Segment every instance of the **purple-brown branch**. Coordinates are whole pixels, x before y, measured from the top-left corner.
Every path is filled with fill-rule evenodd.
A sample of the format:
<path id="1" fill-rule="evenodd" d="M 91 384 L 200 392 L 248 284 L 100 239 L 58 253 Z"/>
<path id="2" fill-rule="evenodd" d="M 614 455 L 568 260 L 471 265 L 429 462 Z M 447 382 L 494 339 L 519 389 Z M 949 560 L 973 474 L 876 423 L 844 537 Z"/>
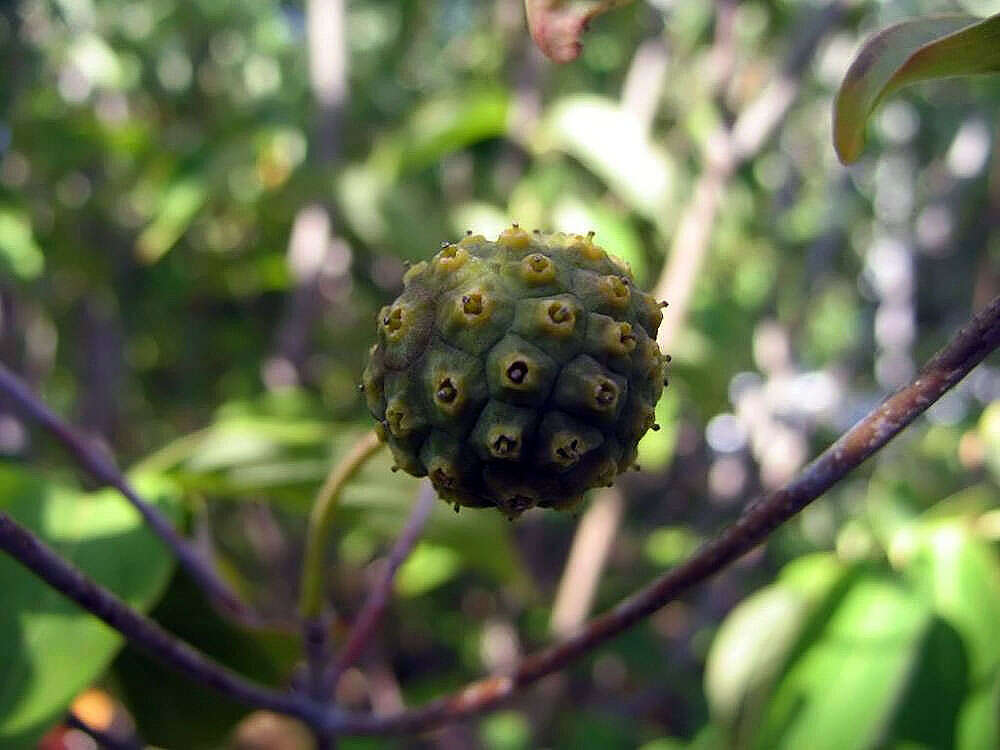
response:
<path id="1" fill-rule="evenodd" d="M 64 446 L 79 466 L 101 484 L 115 488 L 134 506 L 158 536 L 166 543 L 182 566 L 212 599 L 228 612 L 247 622 L 253 622 L 255 618 L 244 603 L 220 577 L 212 564 L 202 556 L 194 546 L 179 534 L 167 517 L 137 494 L 111 459 L 93 442 L 81 435 L 49 409 L 36 394 L 4 365 L 0 364 L 0 395 L 7 397 L 28 418 L 39 424 Z"/>
<path id="2" fill-rule="evenodd" d="M 134 737 L 122 738 L 106 730 L 96 728 L 89 724 L 74 712 L 70 711 L 63 722 L 69 728 L 78 730 L 90 736 L 104 750 L 144 750 L 145 744 Z"/>
<path id="3" fill-rule="evenodd" d="M 381 575 L 369 593 L 368 597 L 356 618 L 345 643 L 339 654 L 328 678 L 329 692 L 334 692 L 340 675 L 358 659 L 373 635 L 380 619 L 387 606 L 390 592 L 397 572 L 416 544 L 437 499 L 432 485 L 425 480 L 421 486 L 417 501 L 405 526 L 390 552 Z"/>
<path id="4" fill-rule="evenodd" d="M 492 708 L 510 698 L 516 691 L 556 671 L 619 634 L 715 574 L 765 540 L 770 532 L 791 518 L 892 439 L 1000 345 L 1000 296 L 965 325 L 920 371 L 915 380 L 889 397 L 800 472 L 789 484 L 751 504 L 740 519 L 681 564 L 587 624 L 579 632 L 523 659 L 511 674 L 489 677 L 421 707 L 395 716 L 348 718 L 341 730 L 345 733 L 382 734 L 421 731 Z"/>
<path id="5" fill-rule="evenodd" d="M 325 727 L 329 721 L 336 721 L 339 713 L 294 694 L 278 692 L 253 682 L 224 667 L 169 633 L 152 620 L 137 612 L 111 592 L 87 577 L 5 513 L 0 512 L 0 548 L 53 588 L 121 633 L 133 645 L 144 650 L 155 658 L 196 681 L 249 706 L 255 706 L 295 716 L 314 726 Z"/>

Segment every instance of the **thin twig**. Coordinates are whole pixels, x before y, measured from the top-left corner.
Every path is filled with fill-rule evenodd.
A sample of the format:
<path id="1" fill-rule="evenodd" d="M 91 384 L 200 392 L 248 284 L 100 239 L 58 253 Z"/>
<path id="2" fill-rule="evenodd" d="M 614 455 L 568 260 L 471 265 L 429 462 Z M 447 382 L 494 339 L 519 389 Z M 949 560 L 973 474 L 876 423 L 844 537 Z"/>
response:
<path id="1" fill-rule="evenodd" d="M 302 572 L 300 596 L 300 611 L 302 619 L 309 696 L 320 705 L 328 702 L 333 686 L 326 677 L 329 659 L 328 630 L 323 610 L 325 550 L 334 513 L 342 490 L 367 461 L 378 451 L 382 444 L 373 430 L 367 434 L 339 461 L 333 466 L 316 496 L 309 519 Z M 333 735 L 316 731 L 318 750 L 332 748 L 337 739 Z"/>
<path id="2" fill-rule="evenodd" d="M 124 738 L 119 737 L 105 730 L 99 729 L 90 725 L 74 712 L 70 711 L 65 718 L 64 722 L 67 727 L 81 731 L 92 738 L 104 750 L 142 750 L 147 746 L 135 737 Z"/>
<path id="3" fill-rule="evenodd" d="M 417 543 L 437 499 L 436 492 L 430 482 L 424 481 L 421 486 L 416 503 L 405 526 L 390 552 L 380 577 L 370 591 L 368 597 L 357 616 L 345 642 L 327 679 L 330 695 L 334 691 L 340 677 L 360 656 L 373 635 L 380 619 L 386 609 L 396 573 Z"/>
<path id="4" fill-rule="evenodd" d="M 307 673 L 307 684 L 309 695 L 315 700 L 322 702 L 328 700 L 330 693 L 326 688 L 326 683 L 324 677 L 329 657 L 328 625 L 324 617 L 308 618 L 303 623 L 303 636 Z"/>
<path id="5" fill-rule="evenodd" d="M 278 692 L 242 677 L 166 631 L 155 622 L 134 610 L 110 591 L 91 580 L 5 513 L 0 512 L 0 548 L 53 588 L 118 631 L 134 645 L 144 650 L 166 665 L 188 676 L 198 683 L 219 691 L 241 703 L 295 716 L 316 727 L 325 727 L 338 720 L 339 712 L 324 707 L 299 695 Z"/>
<path id="6" fill-rule="evenodd" d="M 357 734 L 385 734 L 419 731 L 461 719 L 497 706 L 521 689 L 560 669 L 618 635 L 701 582 L 709 578 L 765 540 L 774 529 L 786 522 L 892 439 L 1000 345 L 1000 296 L 968 323 L 922 369 L 915 380 L 889 397 L 806 467 L 789 484 L 750 505 L 742 517 L 712 541 L 703 546 L 686 561 L 593 620 L 575 634 L 523 659 L 511 675 L 489 677 L 419 708 L 388 717 L 346 717 L 341 732 Z"/>
<path id="7" fill-rule="evenodd" d="M 98 446 L 81 435 L 49 409 L 31 389 L 8 369 L 0 363 L 0 395 L 6 396 L 30 419 L 36 422 L 52 435 L 71 455 L 77 464 L 101 484 L 115 488 L 135 507 L 157 535 L 167 544 L 181 565 L 212 599 L 228 612 L 248 621 L 255 619 L 247 606 L 222 579 L 212 564 L 201 555 L 192 544 L 179 534 L 167 517 L 137 494 L 114 463 Z"/>
<path id="8" fill-rule="evenodd" d="M 341 491 L 368 459 L 374 455 L 383 444 L 373 430 L 365 435 L 331 470 L 316 496 L 309 519 L 303 565 L 300 596 L 300 611 L 303 618 L 316 618 L 321 614 L 323 601 L 323 584 L 324 554 L 330 527 Z"/>

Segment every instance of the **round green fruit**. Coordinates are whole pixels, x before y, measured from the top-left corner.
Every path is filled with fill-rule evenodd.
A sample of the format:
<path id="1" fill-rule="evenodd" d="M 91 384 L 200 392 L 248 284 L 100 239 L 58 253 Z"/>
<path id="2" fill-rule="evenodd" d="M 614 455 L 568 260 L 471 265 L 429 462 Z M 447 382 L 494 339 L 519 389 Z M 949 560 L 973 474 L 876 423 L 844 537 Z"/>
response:
<path id="1" fill-rule="evenodd" d="M 492 242 L 471 233 L 456 244 L 445 243 L 432 260 L 415 265 L 405 274 L 403 294 L 377 314 L 378 338 L 363 376 L 362 388 L 381 437 L 388 442 L 398 467 L 416 476 L 428 476 L 442 498 L 457 506 L 496 507 L 511 518 L 534 506 L 565 508 L 574 506 L 589 488 L 608 485 L 635 462 L 638 441 L 654 424 L 654 408 L 664 387 L 666 361 L 655 340 L 662 316 L 660 303 L 637 287 L 628 266 L 593 243 L 593 236 L 529 233 L 513 225 Z"/>

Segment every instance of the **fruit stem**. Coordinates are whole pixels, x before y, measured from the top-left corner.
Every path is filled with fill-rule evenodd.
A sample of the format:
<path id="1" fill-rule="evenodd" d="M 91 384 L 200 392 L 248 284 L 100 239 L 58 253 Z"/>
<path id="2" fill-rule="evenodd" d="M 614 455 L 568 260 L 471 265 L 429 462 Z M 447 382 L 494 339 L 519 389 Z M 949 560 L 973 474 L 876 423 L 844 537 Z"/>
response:
<path id="1" fill-rule="evenodd" d="M 316 496 L 309 518 L 300 590 L 300 612 L 303 618 L 316 618 L 321 615 L 323 603 L 323 579 L 325 546 L 334 514 L 342 490 L 358 471 L 383 445 L 375 433 L 371 431 L 363 438 L 337 463 L 332 467 Z"/>

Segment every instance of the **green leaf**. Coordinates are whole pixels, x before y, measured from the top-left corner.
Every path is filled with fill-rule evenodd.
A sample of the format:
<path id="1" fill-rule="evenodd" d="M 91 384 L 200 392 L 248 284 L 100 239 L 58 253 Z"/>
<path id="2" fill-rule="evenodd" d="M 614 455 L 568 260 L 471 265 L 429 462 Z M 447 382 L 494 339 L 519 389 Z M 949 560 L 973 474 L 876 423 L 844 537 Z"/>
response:
<path id="1" fill-rule="evenodd" d="M 923 641 L 919 656 L 915 661 L 914 668 L 907 681 L 908 687 L 888 733 L 897 744 L 893 747 L 950 747 L 954 745 L 960 713 L 968 692 L 968 658 L 960 635 L 949 623 L 938 617 L 934 617 Z"/>
<path id="2" fill-rule="evenodd" d="M 165 189 L 155 218 L 139 235 L 136 245 L 137 256 L 144 263 L 154 263 L 173 247 L 185 232 L 208 199 L 209 191 L 204 177 L 200 175 L 190 175 L 178 179 Z"/>
<path id="3" fill-rule="evenodd" d="M 633 114 L 621 108 L 615 101 L 594 95 L 576 95 L 560 99 L 548 114 L 546 120 L 547 146 L 565 152 L 576 158 L 597 175 L 631 208 L 659 226 L 664 222 L 663 216 L 670 213 L 675 190 L 675 165 L 667 151 L 651 140 Z"/>
<path id="4" fill-rule="evenodd" d="M 837 95 L 834 108 L 834 144 L 841 162 L 851 163 L 859 157 L 863 149 L 865 125 L 869 116 L 883 99 L 904 86 L 921 81 L 950 77 L 1000 72 L 1000 14 L 984 20 L 964 15 L 942 15 L 905 21 L 879 32 L 866 42 L 850 67 Z"/>
<path id="5" fill-rule="evenodd" d="M 993 682 L 970 694 L 962 707 L 958 718 L 955 741 L 955 747 L 959 750 L 982 750 L 1000 747 L 1000 673 Z"/>
<path id="6" fill-rule="evenodd" d="M 978 434 L 985 447 L 985 457 L 986 463 L 996 480 L 1000 482 L 1000 401 L 995 401 L 983 411 L 978 424 Z"/>
<path id="7" fill-rule="evenodd" d="M 34 238 L 30 218 L 24 213 L 9 207 L 0 207 L 0 268 L 6 267 L 15 276 L 25 280 L 37 278 L 42 272 L 44 267 L 44 254 Z"/>
<path id="8" fill-rule="evenodd" d="M 797 559 L 784 568 L 777 582 L 753 594 L 737 606 L 725 619 L 713 643 L 706 662 L 705 689 L 713 717 L 723 724 L 752 723 L 766 701 L 772 687 L 801 638 L 807 633 L 811 620 L 835 594 L 849 570 L 832 555 L 818 554 Z"/>
<path id="9" fill-rule="evenodd" d="M 677 565 L 695 551 L 699 545 L 700 540 L 698 536 L 685 525 L 659 527 L 651 532 L 644 545 L 644 555 L 656 566 L 665 568 Z"/>
<path id="10" fill-rule="evenodd" d="M 874 746 L 892 719 L 898 702 L 905 692 L 932 621 L 931 613 L 923 600 L 888 579 L 868 573 L 854 580 L 831 615 L 803 648 L 776 688 L 753 744 L 757 748 L 810 748 L 814 750 L 851 750 Z"/>
<path id="11" fill-rule="evenodd" d="M 507 130 L 509 95 L 504 89 L 473 89 L 450 96 L 432 99 L 414 111 L 405 129 L 395 140 L 394 144 L 400 151 L 400 167 L 406 172 L 412 172 L 438 162 L 445 156 L 483 140 L 500 136 Z"/>
<path id="12" fill-rule="evenodd" d="M 974 535 L 965 523 L 959 520 L 930 523 L 918 531 L 916 545 L 908 556 L 905 547 L 909 545 L 905 538 L 901 541 L 907 561 L 905 573 L 925 596 L 937 613 L 954 627 L 962 637 L 969 657 L 971 678 L 977 684 L 992 680 L 1000 669 L 1000 564 L 992 547 Z"/>
<path id="13" fill-rule="evenodd" d="M 12 560 L 0 556 L 0 590 L 4 594 L 0 612 L 0 747 L 28 747 L 68 706 L 77 693 L 100 677 L 124 642 L 120 634 L 82 610 Z M 141 610 L 149 609 L 160 597 L 170 577 L 174 561 L 162 543 L 145 527 L 139 514 L 114 490 L 89 493 L 40 479 L 18 468 L 0 466 L 0 508 L 35 533 L 89 576 Z M 179 504 L 176 486 L 150 475 L 135 478 L 139 491 L 165 510 L 176 510 Z"/>
<path id="14" fill-rule="evenodd" d="M 364 431 L 349 423 L 327 423 L 291 416 L 255 415 L 244 410 L 226 409 L 215 424 L 174 441 L 140 463 L 143 468 L 161 470 L 187 490 L 205 494 L 216 500 L 268 502 L 305 514 L 309 511 L 315 492 L 333 464 L 357 441 Z M 418 481 L 403 472 L 392 472 L 393 459 L 386 449 L 371 458 L 344 489 L 339 503 L 337 529 L 361 528 L 387 542 L 394 539 L 402 529 L 417 493 Z M 430 519 L 423 535 L 427 541 L 456 552 L 466 564 L 504 582 L 527 582 L 511 539 L 511 525 L 500 514 L 467 512 L 457 516 L 447 504 L 441 502 Z"/>
<path id="15" fill-rule="evenodd" d="M 458 555 L 449 548 L 422 541 L 414 549 L 412 553 L 399 570 L 395 582 L 396 591 L 403 596 L 410 597 L 421 595 L 445 583 L 457 575 L 461 568 L 461 561 Z"/>
<path id="16" fill-rule="evenodd" d="M 109 671 L 108 683 L 123 700 L 146 742 L 156 747 L 190 750 L 215 750 L 231 746 L 225 741 L 236 723 L 247 715 L 247 707 L 169 668 L 138 649 L 127 645 L 116 658 Z M 222 618 L 206 600 L 203 593 L 188 576 L 176 575 L 151 613 L 152 617 L 167 630 L 238 673 L 265 684 L 278 685 L 286 683 L 301 655 L 301 644 L 294 634 L 256 630 L 245 630 Z"/>

